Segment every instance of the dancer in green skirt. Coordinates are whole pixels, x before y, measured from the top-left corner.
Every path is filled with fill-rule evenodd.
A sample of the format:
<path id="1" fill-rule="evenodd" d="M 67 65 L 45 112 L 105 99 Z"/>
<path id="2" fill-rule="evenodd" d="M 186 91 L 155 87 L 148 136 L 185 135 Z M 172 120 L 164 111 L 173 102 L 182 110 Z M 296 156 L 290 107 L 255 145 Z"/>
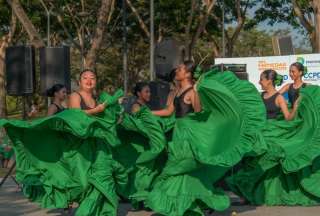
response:
<path id="1" fill-rule="evenodd" d="M 47 96 L 52 98 L 52 102 L 50 106 L 48 107 L 48 111 L 47 115 L 50 116 L 61 112 L 65 110 L 65 108 L 62 104 L 65 100 L 67 96 L 67 90 L 65 86 L 61 84 L 56 84 L 47 90 Z"/>
<path id="2" fill-rule="evenodd" d="M 132 105 L 131 112 L 134 113 L 138 112 L 142 106 L 145 106 L 150 100 L 151 95 L 150 88 L 148 84 L 149 83 L 143 82 L 138 82 L 135 87 L 133 92 L 136 97 L 136 100 L 134 104 Z"/>
<path id="3" fill-rule="evenodd" d="M 320 191 L 318 186 L 320 179 L 320 139 L 319 134 L 320 116 L 319 107 L 320 87 L 309 85 L 299 91 L 300 96 L 296 101 L 292 111 L 288 115 L 287 108 L 281 108 L 281 100 L 276 98 L 281 96 L 276 93 L 276 97 L 272 96 L 268 98 L 264 97 L 268 92 L 263 95 L 268 115 L 268 119 L 263 130 L 263 136 L 268 148 L 266 152 L 255 158 L 246 162 L 240 171 L 228 180 L 233 190 L 240 195 L 245 197 L 250 203 L 258 205 L 301 205 L 306 206 L 319 204 L 320 200 Z M 263 72 L 260 83 L 265 90 L 269 83 L 268 89 L 270 90 L 270 83 L 277 83 L 277 74 L 273 71 L 269 73 Z M 290 121 L 286 120 L 293 119 Z"/>
<path id="4" fill-rule="evenodd" d="M 173 105 L 164 110 L 153 112 L 157 115 L 168 115 L 175 111 L 177 118 L 173 133 L 173 138 L 168 144 L 168 160 L 160 176 L 156 178 L 154 185 L 145 202 L 147 206 L 156 212 L 165 215 L 175 216 L 190 215 L 203 215 L 203 210 L 208 208 L 222 211 L 230 206 L 229 197 L 220 189 L 213 185 L 226 174 L 230 168 L 240 161 L 245 154 L 254 154 L 255 146 L 264 146 L 261 131 L 265 122 L 265 112 L 262 101 L 255 87 L 250 82 L 238 80 L 232 72 L 220 72 L 214 69 L 203 74 L 199 79 L 196 86 L 191 86 L 185 89 L 180 85 L 181 93 L 190 87 L 192 92 L 187 99 L 187 93 L 183 96 L 176 96 Z M 180 83 L 190 83 L 192 79 L 194 70 L 190 70 L 186 65 L 180 65 L 176 73 L 176 80 Z M 197 96 L 201 105 L 199 107 Z"/>
<path id="5" fill-rule="evenodd" d="M 23 184 L 23 191 L 28 198 L 39 203 L 44 208 L 67 208 L 69 203 L 75 202 L 79 204 L 76 214 L 81 216 L 94 215 L 117 215 L 118 198 L 117 193 L 122 191 L 127 183 L 127 173 L 119 163 L 113 159 L 111 151 L 115 147 L 121 144 L 116 132 L 117 111 L 113 108 L 121 95 L 121 90 L 113 96 L 102 94 L 97 102 L 93 98 L 96 77 L 92 71 L 86 71 L 81 74 L 79 84 L 80 88 L 79 95 L 73 95 L 70 101 L 71 108 L 52 116 L 35 120 L 31 122 L 0 119 L 0 127 L 5 127 L 12 142 L 16 154 L 17 168 L 17 180 Z M 95 113 L 100 116 L 90 116 Z M 85 105 L 91 109 L 85 109 Z"/>
<path id="6" fill-rule="evenodd" d="M 304 65 L 299 62 L 294 62 L 296 63 L 291 64 L 289 73 L 290 77 L 293 81 L 293 83 L 290 83 L 283 86 L 279 91 L 280 94 L 284 94 L 286 91 L 288 94 L 288 96 L 289 102 L 291 106 L 292 107 L 299 96 L 299 92 L 301 88 L 303 88 L 307 86 L 307 84 L 303 82 L 302 77 L 307 73 L 307 69 Z"/>

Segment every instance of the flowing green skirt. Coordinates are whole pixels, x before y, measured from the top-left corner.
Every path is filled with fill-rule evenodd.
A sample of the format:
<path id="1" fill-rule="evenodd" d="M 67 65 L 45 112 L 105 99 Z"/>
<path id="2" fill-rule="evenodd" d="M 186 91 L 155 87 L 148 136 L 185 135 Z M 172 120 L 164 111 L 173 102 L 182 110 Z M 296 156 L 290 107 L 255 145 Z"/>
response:
<path id="1" fill-rule="evenodd" d="M 319 134 L 320 124 L 320 114 L 319 110 L 320 106 L 320 87 L 316 86 L 308 86 L 300 91 L 301 99 L 296 117 L 293 121 L 277 120 L 269 120 L 263 130 L 264 139 L 267 144 L 268 148 L 266 152 L 258 157 L 248 160 L 237 174 L 229 179 L 229 183 L 233 190 L 254 204 L 260 205 L 264 204 L 269 205 L 301 205 L 306 206 L 319 204 L 320 200 L 320 189 L 319 185 L 320 179 L 320 138 Z"/>
<path id="2" fill-rule="evenodd" d="M 177 120 L 174 129 L 172 141 L 168 143 L 168 160 L 160 176 L 156 179 L 153 187 L 146 201 L 147 206 L 159 213 L 172 216 L 193 215 L 202 215 L 204 207 L 222 211 L 230 206 L 229 198 L 224 194 L 223 190 L 213 186 L 217 181 L 222 178 L 229 169 L 240 161 L 244 155 L 256 155 L 264 151 L 265 146 L 261 131 L 265 123 L 265 110 L 259 94 L 253 85 L 246 81 L 242 81 L 236 78 L 234 74 L 230 72 L 218 73 L 215 71 L 209 71 L 203 75 L 197 86 L 203 110 L 201 113 L 193 113 Z"/>
<path id="3" fill-rule="evenodd" d="M 70 202 L 79 202 L 79 207 L 77 211 L 77 215 L 85 216 L 90 215 L 117 215 L 118 200 L 117 191 L 122 191 L 125 187 L 127 183 L 127 173 L 123 166 L 112 158 L 112 149 L 121 143 L 117 136 L 115 118 L 109 118 L 91 117 L 79 110 L 67 110 L 56 115 L 36 120 L 30 122 L 14 120 L 9 121 L 4 119 L 0 119 L 0 127 L 5 127 L 8 134 L 13 143 L 15 151 L 17 164 L 17 180 L 23 184 L 23 189 L 26 196 L 32 200 L 40 203 L 42 207 L 49 208 L 66 208 Z"/>

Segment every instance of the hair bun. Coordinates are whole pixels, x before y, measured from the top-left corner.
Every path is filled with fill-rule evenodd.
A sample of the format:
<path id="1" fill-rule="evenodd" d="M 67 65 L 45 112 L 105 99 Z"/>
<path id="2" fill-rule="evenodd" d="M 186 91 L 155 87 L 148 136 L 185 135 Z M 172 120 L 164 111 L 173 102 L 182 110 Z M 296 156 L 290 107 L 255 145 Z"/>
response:
<path id="1" fill-rule="evenodd" d="M 276 74 L 275 81 L 274 82 L 276 86 L 281 86 L 282 85 L 284 76 L 279 74 Z"/>
<path id="2" fill-rule="evenodd" d="M 54 85 L 46 91 L 46 95 L 49 97 L 54 97 L 55 93 L 59 91 L 64 88 L 66 88 L 65 85 L 61 84 L 56 84 Z"/>
<path id="3" fill-rule="evenodd" d="M 52 86 L 51 88 L 47 89 L 46 94 L 48 97 L 53 97 L 54 95 L 54 90 Z"/>
<path id="4" fill-rule="evenodd" d="M 308 72 L 308 70 L 306 66 L 304 66 L 303 75 L 303 76 L 307 74 Z"/>

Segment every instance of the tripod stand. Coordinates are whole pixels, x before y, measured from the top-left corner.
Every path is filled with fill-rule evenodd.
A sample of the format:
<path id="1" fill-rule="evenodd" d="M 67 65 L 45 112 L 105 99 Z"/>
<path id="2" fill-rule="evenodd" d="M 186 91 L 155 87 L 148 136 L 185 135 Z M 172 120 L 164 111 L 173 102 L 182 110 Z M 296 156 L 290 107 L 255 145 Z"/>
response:
<path id="1" fill-rule="evenodd" d="M 14 161 L 14 162 L 9 170 L 5 176 L 1 181 L 0 184 L 0 189 L 1 187 L 5 182 L 9 176 L 10 176 L 15 183 L 19 186 L 19 184 L 16 180 L 11 174 L 15 168 L 16 166 L 16 161 Z"/>

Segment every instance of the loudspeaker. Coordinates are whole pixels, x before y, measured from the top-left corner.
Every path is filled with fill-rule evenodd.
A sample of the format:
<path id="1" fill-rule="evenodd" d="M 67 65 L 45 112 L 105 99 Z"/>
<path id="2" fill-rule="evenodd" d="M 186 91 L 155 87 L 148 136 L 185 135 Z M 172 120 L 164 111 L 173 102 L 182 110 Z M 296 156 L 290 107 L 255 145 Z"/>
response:
<path id="1" fill-rule="evenodd" d="M 294 49 L 291 36 L 288 36 L 284 37 L 273 37 L 272 40 L 273 48 L 275 56 L 276 55 L 290 55 L 294 54 Z"/>
<path id="2" fill-rule="evenodd" d="M 7 47 L 5 57 L 6 81 L 6 90 L 8 95 L 17 96 L 21 96 L 33 93 L 35 88 L 35 52 L 33 47 L 29 46 L 16 46 L 12 47 Z"/>
<path id="3" fill-rule="evenodd" d="M 149 85 L 151 93 L 151 99 L 148 105 L 151 110 L 158 110 L 162 109 L 166 107 L 167 100 L 170 90 L 170 85 L 168 82 L 162 81 L 152 81 L 154 82 L 150 82 Z"/>
<path id="4" fill-rule="evenodd" d="M 249 77 L 247 72 L 246 71 L 246 64 L 217 64 L 219 65 L 214 65 L 213 68 L 218 68 L 222 71 L 220 72 L 226 71 L 230 71 L 234 73 L 240 80 L 248 80 Z"/>
<path id="5" fill-rule="evenodd" d="M 129 113 L 131 113 L 132 107 L 136 101 L 137 100 L 136 96 L 128 96 L 130 97 L 125 97 L 122 102 L 122 104 L 121 104 L 124 109 L 124 112 Z"/>
<path id="6" fill-rule="evenodd" d="M 170 74 L 174 68 L 175 68 L 184 61 L 185 55 L 185 50 L 183 46 L 176 41 L 172 39 L 167 38 L 162 41 L 156 45 L 154 54 L 155 56 L 155 69 L 156 77 L 163 80 L 167 81 L 171 81 L 170 78 L 171 80 Z"/>
<path id="7" fill-rule="evenodd" d="M 62 47 L 46 47 L 40 48 L 40 90 L 42 94 L 46 94 L 47 89 L 51 88 L 54 84 L 64 84 L 70 94 L 71 89 L 70 68 L 70 48 L 66 46 Z"/>

